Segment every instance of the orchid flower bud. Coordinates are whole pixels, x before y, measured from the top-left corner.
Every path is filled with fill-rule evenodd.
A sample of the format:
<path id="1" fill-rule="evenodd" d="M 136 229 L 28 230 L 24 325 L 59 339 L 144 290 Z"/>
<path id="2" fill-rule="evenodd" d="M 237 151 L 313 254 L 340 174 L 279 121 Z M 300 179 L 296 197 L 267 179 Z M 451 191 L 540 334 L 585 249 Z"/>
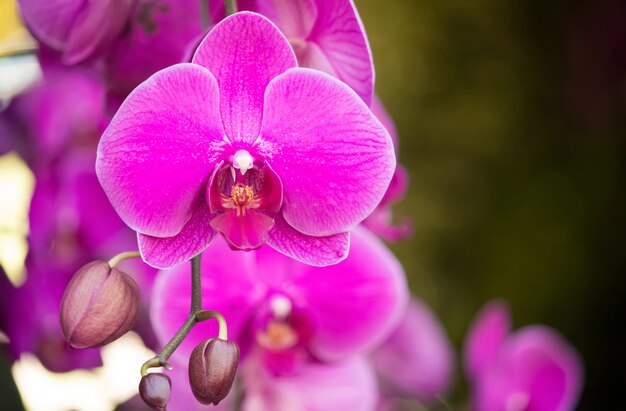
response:
<path id="1" fill-rule="evenodd" d="M 142 377 L 139 386 L 139 393 L 144 402 L 153 409 L 160 411 L 166 411 L 166 406 L 170 398 L 171 388 L 171 380 L 167 375 L 160 373 L 150 373 Z"/>
<path id="2" fill-rule="evenodd" d="M 233 384 L 239 360 L 239 349 L 236 343 L 216 338 L 211 338 L 196 346 L 191 355 L 189 363 L 189 380 L 194 395 L 198 401 L 204 404 L 212 404 L 216 405 L 227 396 Z"/>
<path id="3" fill-rule="evenodd" d="M 101 261 L 95 261 L 87 264 L 79 269 L 72 279 L 66 289 L 62 301 L 60 311 L 61 324 L 64 335 L 71 347 L 79 349 L 97 347 L 110 343 L 128 332 L 134 325 L 137 319 L 140 302 L 138 286 L 130 276 L 105 262 Z"/>

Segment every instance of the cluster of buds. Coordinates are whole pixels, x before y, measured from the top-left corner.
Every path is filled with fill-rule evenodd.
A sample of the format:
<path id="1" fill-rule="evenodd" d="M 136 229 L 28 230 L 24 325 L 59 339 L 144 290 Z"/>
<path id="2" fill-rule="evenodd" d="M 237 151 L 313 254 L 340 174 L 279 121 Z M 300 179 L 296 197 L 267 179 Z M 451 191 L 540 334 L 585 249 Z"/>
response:
<path id="1" fill-rule="evenodd" d="M 138 252 L 127 252 L 116 256 L 108 262 L 94 261 L 85 265 L 78 270 L 66 288 L 61 305 L 60 313 L 62 330 L 70 347 L 78 349 L 99 347 L 117 339 L 132 329 L 137 320 L 140 304 L 139 289 L 136 282 L 127 274 L 115 267 L 118 263 L 127 258 L 140 256 Z M 191 329 L 196 322 L 214 318 L 219 321 L 219 337 L 206 339 L 194 349 L 189 360 L 189 383 L 196 399 L 203 404 L 212 404 L 216 405 L 228 395 L 234 382 L 239 360 L 239 349 L 236 343 L 227 340 L 227 331 L 225 319 L 220 313 L 213 311 L 203 311 L 199 309 L 200 301 L 192 301 L 191 321 L 186 322 L 160 354 L 144 364 L 141 371 L 142 376 L 139 386 L 139 393 L 144 402 L 153 409 L 164 411 L 170 398 L 171 390 L 171 379 L 163 373 L 147 373 L 148 369 L 154 367 L 169 367 L 166 361 L 169 356 Z M 193 276 L 199 280 L 199 264 L 192 264 Z M 193 284 L 199 286 L 199 282 Z"/>

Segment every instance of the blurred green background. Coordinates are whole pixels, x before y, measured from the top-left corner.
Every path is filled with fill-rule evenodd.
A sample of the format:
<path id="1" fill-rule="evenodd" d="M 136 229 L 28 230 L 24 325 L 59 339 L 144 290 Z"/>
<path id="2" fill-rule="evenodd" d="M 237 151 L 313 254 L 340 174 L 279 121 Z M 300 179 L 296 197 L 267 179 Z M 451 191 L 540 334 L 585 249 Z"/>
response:
<path id="1" fill-rule="evenodd" d="M 626 288 L 626 253 L 624 247 L 626 152 L 626 2 L 618 0 L 580 1 L 519 0 L 356 0 L 371 41 L 376 64 L 378 93 L 397 123 L 400 139 L 400 161 L 410 170 L 411 184 L 407 199 L 396 207 L 397 213 L 411 218 L 415 224 L 415 238 L 391 246 L 405 265 L 413 291 L 431 305 L 442 320 L 459 350 L 471 318 L 487 300 L 499 296 L 510 302 L 516 327 L 539 322 L 556 328 L 583 354 L 587 377 L 579 410 L 623 410 L 626 404 L 622 391 L 626 386 L 626 339 L 623 328 Z M 6 364 L 0 363 L 1 397 L 11 398 Z M 456 375 L 460 386 L 452 394 L 452 403 L 457 405 L 466 394 L 460 367 Z"/>
<path id="2" fill-rule="evenodd" d="M 362 0 L 356 1 L 367 29 L 376 63 L 378 93 L 396 121 L 400 137 L 400 158 L 412 175 L 408 198 L 395 209 L 415 220 L 415 238 L 392 246 L 405 265 L 413 291 L 433 306 L 459 349 L 472 317 L 486 300 L 500 296 L 510 302 L 516 327 L 539 322 L 555 327 L 582 352 L 586 369 L 585 388 L 579 410 L 626 410 L 623 390 L 626 386 L 626 338 L 623 331 L 626 309 L 625 188 L 626 176 L 626 1 L 472 0 L 409 0 L 397 1 Z M 452 402 L 465 394 L 463 388 L 456 391 Z"/>

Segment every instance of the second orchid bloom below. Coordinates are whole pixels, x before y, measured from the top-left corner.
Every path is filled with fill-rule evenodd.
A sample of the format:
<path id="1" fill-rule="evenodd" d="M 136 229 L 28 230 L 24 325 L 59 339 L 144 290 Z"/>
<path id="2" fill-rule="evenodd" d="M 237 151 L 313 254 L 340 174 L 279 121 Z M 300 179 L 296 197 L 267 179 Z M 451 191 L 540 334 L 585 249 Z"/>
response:
<path id="1" fill-rule="evenodd" d="M 383 197 L 395 169 L 393 144 L 387 131 L 353 90 L 335 78 L 314 70 L 297 68 L 296 58 L 287 40 L 269 20 L 255 13 L 242 12 L 225 19 L 210 32 L 198 48 L 190 64 L 178 64 L 155 74 L 129 95 L 105 132 L 98 148 L 97 174 L 113 206 L 127 224 L 139 233 L 139 246 L 145 260 L 153 266 L 163 268 L 174 266 L 203 251 L 219 232 L 233 249 L 253 250 L 266 243 L 282 253 L 308 264 L 322 266 L 336 263 L 346 257 L 349 247 L 349 230 L 369 215 Z"/>

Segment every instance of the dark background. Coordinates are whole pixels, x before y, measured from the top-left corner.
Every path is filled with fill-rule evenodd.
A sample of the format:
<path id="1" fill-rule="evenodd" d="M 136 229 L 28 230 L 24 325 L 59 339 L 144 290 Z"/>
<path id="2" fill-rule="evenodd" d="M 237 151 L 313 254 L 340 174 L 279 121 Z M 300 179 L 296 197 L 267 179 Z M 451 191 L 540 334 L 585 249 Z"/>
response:
<path id="1" fill-rule="evenodd" d="M 626 338 L 623 331 L 626 300 L 625 198 L 626 166 L 626 2 L 617 0 L 579 1 L 519 0 L 413 0 L 397 1 L 362 0 L 357 3 L 369 35 L 376 64 L 378 93 L 397 123 L 400 137 L 400 159 L 410 171 L 411 183 L 407 200 L 395 209 L 415 220 L 415 238 L 392 246 L 405 265 L 413 291 L 435 308 L 459 350 L 471 318 L 487 299 L 502 297 L 510 303 L 516 328 L 531 323 L 543 323 L 558 329 L 582 354 L 586 367 L 585 388 L 578 410 L 626 410 L 623 391 L 626 387 Z M 464 397 L 461 369 L 456 373 L 459 385 L 452 398 L 453 405 Z"/>
<path id="2" fill-rule="evenodd" d="M 519 0 L 356 0 L 371 41 L 376 64 L 378 93 L 397 123 L 401 142 L 400 161 L 410 170 L 411 182 L 407 200 L 396 208 L 399 214 L 411 217 L 415 224 L 415 238 L 392 246 L 405 265 L 413 291 L 431 305 L 442 320 L 459 351 L 471 317 L 489 298 L 500 297 L 510 302 L 516 327 L 539 322 L 557 328 L 582 354 L 586 366 L 585 390 L 578 410 L 626 410 L 623 391 L 626 386 L 626 340 L 624 333 L 626 254 L 624 247 L 626 152 L 626 2 L 617 0 L 579 1 Z M 13 405 L 14 391 L 6 363 L 0 360 L 0 408 Z M 461 404 L 466 392 L 460 368 L 451 404 Z"/>

